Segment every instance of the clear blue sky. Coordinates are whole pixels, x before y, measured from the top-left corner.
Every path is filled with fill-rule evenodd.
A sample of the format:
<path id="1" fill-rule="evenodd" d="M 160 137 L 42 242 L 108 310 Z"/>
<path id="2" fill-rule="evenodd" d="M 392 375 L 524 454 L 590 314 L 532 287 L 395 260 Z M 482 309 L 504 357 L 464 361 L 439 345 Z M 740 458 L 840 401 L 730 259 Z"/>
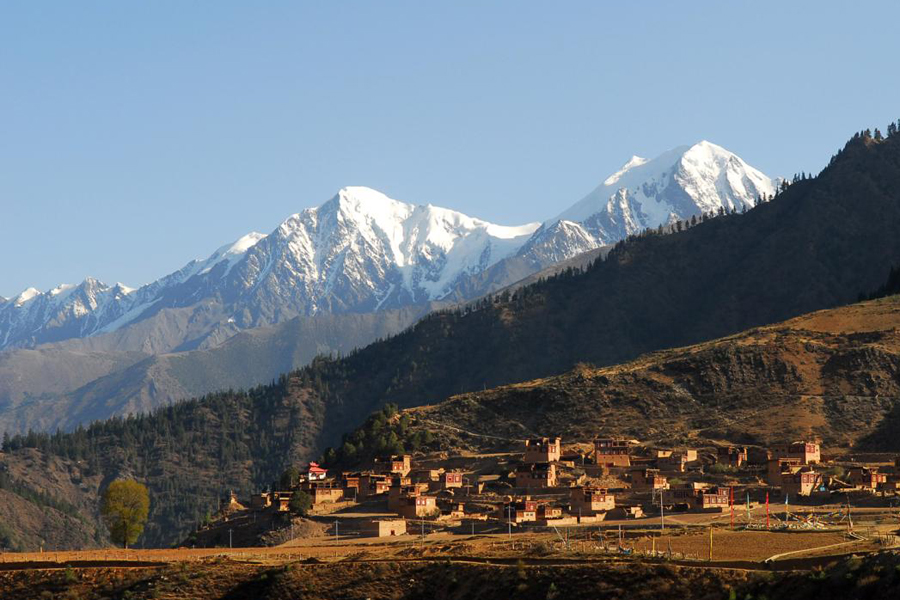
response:
<path id="1" fill-rule="evenodd" d="M 819 170 L 852 132 L 900 118 L 899 36 L 900 6 L 897 2 L 483 2 L 325 2 L 269 1 L 37 2 L 24 0 L 0 5 L 0 280 L 0 295 L 12 296 L 31 284 L 42 289 L 91 276 L 136 286 L 161 276 L 251 230 L 270 231 L 287 215 L 324 202 L 344 185 L 370 185 L 402 200 L 446 206 L 502 224 L 545 219 L 575 202 L 633 154 L 651 157 L 671 147 L 705 138 L 731 149 L 771 176 Z"/>

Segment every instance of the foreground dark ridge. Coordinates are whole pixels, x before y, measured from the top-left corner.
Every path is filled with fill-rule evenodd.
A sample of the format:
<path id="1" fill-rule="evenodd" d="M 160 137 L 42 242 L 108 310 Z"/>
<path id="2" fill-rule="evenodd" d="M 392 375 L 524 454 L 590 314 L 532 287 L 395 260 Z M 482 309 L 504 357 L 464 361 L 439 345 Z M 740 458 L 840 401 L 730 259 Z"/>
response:
<path id="1" fill-rule="evenodd" d="M 656 598 L 696 598 L 706 600 L 745 598 L 840 600 L 895 597 L 900 589 L 900 562 L 893 552 L 870 557 L 838 559 L 824 569 L 776 573 L 633 562 L 551 565 L 524 559 L 517 565 L 486 565 L 454 560 L 418 561 L 352 562 L 321 564 L 288 563 L 264 565 L 218 560 L 199 564 L 183 563 L 154 568 L 121 568 L 103 567 L 48 570 L 0 571 L 0 594 L 24 600 L 52 597 L 131 598 L 193 598 L 199 600 L 227 600 L 315 598 L 352 599 L 484 599 L 517 597 L 526 600 Z"/>

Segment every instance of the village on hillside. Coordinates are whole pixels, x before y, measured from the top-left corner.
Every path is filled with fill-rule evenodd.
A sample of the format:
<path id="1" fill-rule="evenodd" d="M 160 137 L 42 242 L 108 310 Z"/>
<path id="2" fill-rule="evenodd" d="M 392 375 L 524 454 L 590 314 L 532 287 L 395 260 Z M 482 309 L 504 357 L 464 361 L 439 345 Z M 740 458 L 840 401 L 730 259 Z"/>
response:
<path id="1" fill-rule="evenodd" d="M 899 515 L 895 508 L 900 480 L 900 459 L 887 456 L 827 456 L 815 441 L 793 441 L 765 448 L 728 445 L 699 448 L 659 448 L 634 440 L 598 437 L 589 443 L 564 444 L 560 436 L 524 440 L 511 452 L 450 455 L 446 453 L 390 455 L 374 459 L 363 471 L 331 471 L 313 461 L 300 470 L 291 469 L 277 482 L 245 499 L 229 494 L 216 518 L 199 527 L 188 543 L 198 546 L 229 546 L 245 526 L 266 522 L 273 528 L 302 515 L 307 526 L 281 530 L 290 532 L 269 539 L 267 543 L 289 545 L 308 535 L 343 540 L 377 538 L 423 540 L 435 534 L 469 539 L 479 535 L 503 540 L 523 539 L 522 534 L 550 534 L 560 547 L 567 547 L 570 533 L 601 543 L 606 550 L 628 554 L 643 547 L 637 541 L 649 538 L 632 532 L 692 530 L 716 527 L 728 532 L 773 531 L 838 532 L 848 540 L 875 539 L 892 545 Z M 654 555 L 664 551 L 651 541 Z M 244 535 L 242 545 L 254 544 Z"/>

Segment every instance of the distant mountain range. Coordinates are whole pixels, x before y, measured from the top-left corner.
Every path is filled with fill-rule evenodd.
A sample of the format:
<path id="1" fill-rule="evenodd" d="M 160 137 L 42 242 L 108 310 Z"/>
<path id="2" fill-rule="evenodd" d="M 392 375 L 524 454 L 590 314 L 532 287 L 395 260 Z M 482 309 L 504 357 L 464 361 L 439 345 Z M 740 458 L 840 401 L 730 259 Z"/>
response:
<path id="1" fill-rule="evenodd" d="M 471 300 L 638 232 L 713 211 L 754 206 L 758 197 L 772 195 L 776 183 L 727 150 L 706 141 L 674 149 L 650 161 L 635 157 L 572 208 L 545 222 L 510 227 L 493 224 L 442 208 L 403 203 L 367 187 L 345 187 L 323 205 L 292 215 L 268 235 L 252 232 L 169 275 L 136 289 L 121 284 L 109 285 L 90 278 L 78 285 L 61 285 L 44 293 L 31 288 L 0 305 L 0 373 L 19 374 L 0 388 L 0 429 L 71 427 L 85 420 L 133 412 L 228 386 L 242 387 L 268 381 L 279 373 L 303 365 L 318 353 L 344 352 L 398 332 L 435 307 Z M 211 356 L 229 356 L 228 362 L 215 368 Z M 249 335 L 222 346 L 242 330 Z"/>
<path id="2" fill-rule="evenodd" d="M 205 260 L 193 260 L 174 273 L 134 290 L 122 284 L 108 285 L 89 277 L 79 285 L 61 285 L 44 293 L 32 288 L 0 304 L 0 349 L 24 347 L 115 332 L 158 315 L 162 311 L 194 306 L 192 321 L 163 351 L 215 345 L 242 329 L 275 324 L 296 317 L 325 313 L 368 312 L 418 305 L 447 298 L 466 277 L 483 272 L 506 258 L 525 257 L 533 261 L 533 271 L 603 245 L 613 243 L 641 230 L 712 211 L 753 206 L 758 196 L 773 194 L 774 182 L 725 149 L 704 141 L 693 146 L 676 148 L 650 161 L 635 157 L 574 206 L 544 223 L 507 227 L 485 222 L 448 209 L 403 203 L 366 187 L 345 187 L 325 204 L 290 216 L 268 235 L 252 232 L 220 248 Z M 158 345 L 148 347 L 126 349 L 153 351 Z"/>
<path id="3" fill-rule="evenodd" d="M 405 447 L 409 440 L 382 429 L 371 440 L 341 439 L 389 401 L 404 407 L 436 405 L 452 395 L 445 421 L 503 436 L 522 437 L 511 428 L 539 433 L 559 430 L 589 437 L 601 428 L 649 439 L 672 439 L 673 435 L 740 442 L 820 434 L 830 441 L 896 449 L 898 360 L 897 301 L 883 300 L 762 330 L 754 329 L 819 309 L 848 304 L 883 285 L 900 252 L 900 135 L 888 137 L 855 136 L 820 174 L 794 182 L 776 197 L 746 212 L 702 219 L 671 233 L 646 232 L 610 249 L 604 259 L 560 269 L 558 273 L 451 310 L 434 311 L 401 333 L 339 358 L 321 359 L 248 392 L 224 391 L 133 419 L 103 421 L 68 434 L 23 436 L 10 441 L 0 463 L 21 464 L 25 446 L 31 447 L 35 465 L 46 464 L 46 452 L 68 459 L 58 478 L 98 485 L 115 477 L 139 474 L 152 490 L 151 521 L 144 539 L 149 544 L 173 543 L 194 526 L 217 495 L 230 488 L 245 494 L 270 482 L 289 464 L 317 458 L 326 447 L 352 442 L 357 455 Z M 674 352 L 640 355 L 742 332 L 746 335 Z M 21 478 L 43 489 L 43 470 L 22 468 Z M 98 395 L 92 401 L 98 409 L 113 407 L 116 395 L 105 406 Z M 518 384 L 495 392 L 471 393 L 507 384 Z"/>

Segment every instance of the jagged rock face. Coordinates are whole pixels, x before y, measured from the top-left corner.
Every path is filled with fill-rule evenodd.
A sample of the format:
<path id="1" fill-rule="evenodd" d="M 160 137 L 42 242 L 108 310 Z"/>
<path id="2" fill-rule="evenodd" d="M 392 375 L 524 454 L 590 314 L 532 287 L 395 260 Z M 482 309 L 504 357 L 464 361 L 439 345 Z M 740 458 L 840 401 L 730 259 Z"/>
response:
<path id="1" fill-rule="evenodd" d="M 774 182 L 728 151 L 704 141 L 693 146 L 677 148 L 651 161 L 635 157 L 587 196 L 553 220 L 514 227 L 498 226 L 443 208 L 402 203 L 366 187 L 347 187 L 323 205 L 294 214 L 268 235 L 251 233 L 219 249 L 207 259 L 192 261 L 180 270 L 137 290 L 88 279 L 78 286 L 64 285 L 44 293 L 31 289 L 10 300 L 0 300 L 0 348 L 31 347 L 44 343 L 116 332 L 169 310 L 191 308 L 190 314 L 177 326 L 168 318 L 157 337 L 167 339 L 161 351 L 219 343 L 243 329 L 279 323 L 294 317 L 330 313 L 361 313 L 413 306 L 447 298 L 468 299 L 460 290 L 492 288 L 482 280 L 478 286 L 467 284 L 468 278 L 480 276 L 502 261 L 517 260 L 515 269 L 493 269 L 494 274 L 521 273 L 525 265 L 533 272 L 619 240 L 644 229 L 705 212 L 751 206 L 759 194 L 772 194 Z M 513 282 L 504 280 L 493 288 Z"/>
<path id="2" fill-rule="evenodd" d="M 364 312 L 423 303 L 446 296 L 460 277 L 482 271 L 517 249 L 537 225 L 514 228 L 493 225 L 444 209 L 403 204 L 371 190 L 352 188 L 341 192 L 336 198 L 317 209 L 308 210 L 291 217 L 263 241 L 250 250 L 227 284 L 226 302 L 249 307 L 251 323 L 261 319 L 270 322 L 281 320 L 290 312 L 309 315 L 321 312 Z"/>
<path id="3" fill-rule="evenodd" d="M 591 235 L 586 229 L 579 224 L 568 221 L 561 220 L 548 225 L 542 225 L 522 248 L 519 252 L 519 256 L 525 257 L 534 263 L 543 267 L 558 263 L 593 249 L 599 246 L 596 236 Z"/>

